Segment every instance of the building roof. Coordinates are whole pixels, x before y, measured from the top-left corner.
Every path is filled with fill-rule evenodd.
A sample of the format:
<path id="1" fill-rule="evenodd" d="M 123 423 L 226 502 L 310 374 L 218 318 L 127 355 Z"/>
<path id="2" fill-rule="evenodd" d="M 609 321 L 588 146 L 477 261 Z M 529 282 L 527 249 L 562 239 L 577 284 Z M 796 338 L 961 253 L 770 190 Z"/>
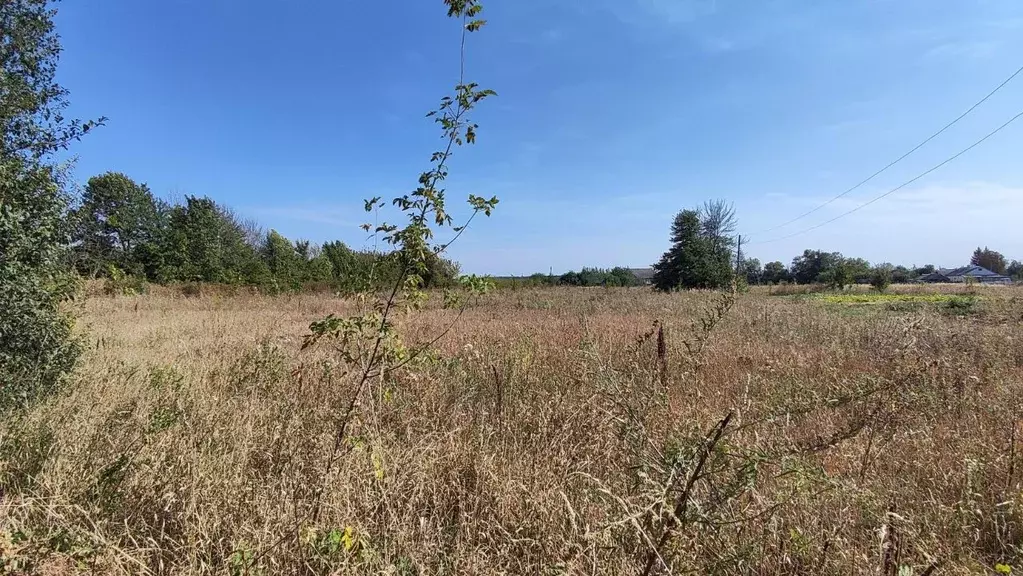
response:
<path id="1" fill-rule="evenodd" d="M 979 278 L 1003 278 L 1004 276 L 996 273 L 983 267 L 974 265 L 966 266 L 949 270 L 941 270 L 938 272 L 947 277 L 952 277 L 967 276 Z"/>
<path id="2" fill-rule="evenodd" d="M 653 278 L 654 274 L 653 268 L 633 268 L 629 270 L 634 274 L 637 279 L 642 280 L 649 280 Z"/>
<path id="3" fill-rule="evenodd" d="M 920 277 L 918 281 L 927 282 L 951 282 L 953 278 L 973 278 L 983 282 L 1006 282 L 1010 281 L 1009 277 L 994 272 L 981 266 L 970 265 L 953 269 L 940 269 L 926 275 Z"/>

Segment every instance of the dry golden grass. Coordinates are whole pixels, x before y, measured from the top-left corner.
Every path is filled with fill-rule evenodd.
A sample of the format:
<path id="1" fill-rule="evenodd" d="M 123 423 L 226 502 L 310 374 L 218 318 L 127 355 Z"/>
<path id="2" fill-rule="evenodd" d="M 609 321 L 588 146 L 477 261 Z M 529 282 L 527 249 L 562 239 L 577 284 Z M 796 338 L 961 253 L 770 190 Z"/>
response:
<path id="1" fill-rule="evenodd" d="M 326 346 L 300 351 L 309 323 L 331 313 L 354 312 L 354 304 L 323 295 L 270 298 L 250 295 L 183 297 L 169 290 L 144 297 L 88 298 L 83 320 L 91 344 L 84 365 L 67 393 L 0 425 L 0 541 L 5 569 L 13 573 L 216 574 L 641 574 L 739 574 L 984 574 L 1022 562 L 1023 526 L 1019 443 L 1023 379 L 1023 290 L 983 288 L 976 303 L 850 306 L 757 291 L 739 295 L 729 311 L 727 297 L 710 293 L 659 295 L 646 290 L 554 289 L 507 291 L 491 295 L 466 312 L 429 359 L 365 388 L 334 465 L 328 466 L 338 426 L 356 379 Z M 398 323 L 409 342 L 424 342 L 457 316 L 437 304 Z M 733 414 L 720 440 L 711 448 L 706 436 L 727 414 Z M 664 329 L 663 359 L 659 359 L 655 322 Z"/>

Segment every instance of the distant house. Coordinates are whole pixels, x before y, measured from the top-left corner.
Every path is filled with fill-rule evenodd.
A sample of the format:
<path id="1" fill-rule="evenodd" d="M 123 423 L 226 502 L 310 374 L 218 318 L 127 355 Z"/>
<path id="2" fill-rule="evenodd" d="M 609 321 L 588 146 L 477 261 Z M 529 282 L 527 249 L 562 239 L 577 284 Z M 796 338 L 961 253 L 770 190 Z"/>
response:
<path id="1" fill-rule="evenodd" d="M 1008 277 L 979 266 L 972 265 L 954 269 L 940 269 L 919 278 L 919 282 L 932 283 L 963 283 L 969 281 L 973 281 L 985 284 L 1011 284 L 1012 280 Z"/>
<path id="2" fill-rule="evenodd" d="M 632 268 L 630 270 L 637 279 L 639 281 L 643 284 L 648 285 L 652 283 L 654 272 L 653 268 Z"/>

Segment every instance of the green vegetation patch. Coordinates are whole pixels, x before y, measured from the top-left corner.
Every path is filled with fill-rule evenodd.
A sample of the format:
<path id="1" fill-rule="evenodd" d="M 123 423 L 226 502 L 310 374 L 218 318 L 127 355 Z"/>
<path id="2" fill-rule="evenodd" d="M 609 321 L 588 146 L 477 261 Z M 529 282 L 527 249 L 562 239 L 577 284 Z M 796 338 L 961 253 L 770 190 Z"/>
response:
<path id="1" fill-rule="evenodd" d="M 964 296 L 951 294 L 906 294 L 884 293 L 848 293 L 846 294 L 826 294 L 819 297 L 823 302 L 831 304 L 875 304 L 898 303 L 946 303 L 963 300 Z"/>
<path id="2" fill-rule="evenodd" d="M 852 313 L 857 310 L 864 312 L 871 310 L 883 310 L 891 312 L 913 312 L 925 307 L 938 309 L 944 314 L 954 316 L 967 316 L 979 313 L 982 298 L 976 295 L 944 294 L 937 293 L 927 294 L 854 293 L 841 293 L 837 294 L 819 294 L 814 299 L 833 305 L 843 314 Z"/>

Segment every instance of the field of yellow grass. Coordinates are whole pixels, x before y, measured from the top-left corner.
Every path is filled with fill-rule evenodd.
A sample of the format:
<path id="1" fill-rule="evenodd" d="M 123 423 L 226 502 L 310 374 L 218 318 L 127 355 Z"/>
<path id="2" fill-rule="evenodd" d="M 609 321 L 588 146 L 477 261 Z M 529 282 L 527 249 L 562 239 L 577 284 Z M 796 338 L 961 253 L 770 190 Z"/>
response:
<path id="1" fill-rule="evenodd" d="M 86 298 L 80 323 L 89 342 L 85 361 L 66 392 L 0 425 L 0 574 L 861 574 L 910 575 L 981 574 L 1023 570 L 1023 460 L 1019 456 L 1023 399 L 1023 288 L 983 289 L 965 306 L 914 288 L 916 307 L 870 306 L 848 315 L 849 302 L 771 295 L 766 290 L 733 296 L 714 293 L 655 294 L 645 289 L 535 289 L 494 292 L 470 307 L 428 356 L 364 387 L 351 420 L 340 421 L 355 389 L 358 367 L 346 365 L 328 343 L 301 350 L 310 321 L 357 311 L 357 304 L 326 295 L 185 297 L 171 290 L 139 297 Z M 429 341 L 457 317 L 436 294 L 425 310 L 398 318 L 398 331 L 411 343 Z"/>

